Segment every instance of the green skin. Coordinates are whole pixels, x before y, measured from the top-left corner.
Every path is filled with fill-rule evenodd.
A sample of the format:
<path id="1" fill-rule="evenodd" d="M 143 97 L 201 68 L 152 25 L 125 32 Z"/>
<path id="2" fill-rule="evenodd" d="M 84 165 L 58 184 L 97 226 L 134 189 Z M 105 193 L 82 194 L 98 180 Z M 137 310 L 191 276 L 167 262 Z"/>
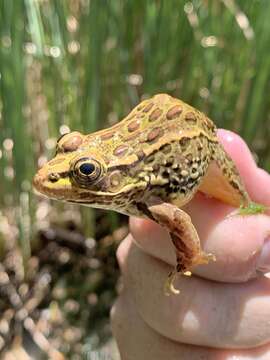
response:
<path id="1" fill-rule="evenodd" d="M 266 212 L 266 211 L 270 209 L 264 205 L 253 202 L 251 202 L 247 205 L 249 206 L 245 206 L 241 205 L 240 210 L 239 208 L 238 214 L 243 215 L 248 215 L 261 214 Z"/>

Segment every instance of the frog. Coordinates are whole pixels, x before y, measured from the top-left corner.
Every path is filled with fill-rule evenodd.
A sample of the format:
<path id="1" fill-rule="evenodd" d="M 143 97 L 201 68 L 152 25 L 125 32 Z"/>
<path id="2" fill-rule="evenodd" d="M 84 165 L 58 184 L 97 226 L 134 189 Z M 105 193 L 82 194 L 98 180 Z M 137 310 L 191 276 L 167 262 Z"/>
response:
<path id="1" fill-rule="evenodd" d="M 191 275 L 193 268 L 200 264 L 206 264 L 211 260 L 215 261 L 215 255 L 203 251 L 198 234 L 189 215 L 183 210 L 184 206 L 192 200 L 195 194 L 199 192 L 239 209 L 244 213 L 251 214 L 256 207 L 256 213 L 264 211 L 258 203 L 255 207 L 247 191 L 236 166 L 219 141 L 215 124 L 207 115 L 181 100 L 166 94 L 158 94 L 139 103 L 123 120 L 108 128 L 88 134 L 75 131 L 62 135 L 57 142 L 55 156 L 40 168 L 33 180 L 33 185 L 37 192 L 50 198 L 97 208 L 112 210 L 124 214 L 149 219 L 166 228 L 170 234 L 176 257 L 175 269 L 169 273 L 165 286 L 165 294 L 180 293 L 173 284 L 177 274 Z"/>

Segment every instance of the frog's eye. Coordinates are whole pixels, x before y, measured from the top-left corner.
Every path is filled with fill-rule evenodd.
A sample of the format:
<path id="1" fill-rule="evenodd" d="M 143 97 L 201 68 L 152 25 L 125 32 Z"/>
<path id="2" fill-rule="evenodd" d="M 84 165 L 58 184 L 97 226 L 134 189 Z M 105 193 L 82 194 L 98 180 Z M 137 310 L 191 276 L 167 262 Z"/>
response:
<path id="1" fill-rule="evenodd" d="M 75 181 L 81 185 L 85 185 L 85 186 L 94 184 L 95 183 L 100 179 L 103 173 L 103 167 L 100 162 L 94 159 L 86 157 L 85 157 L 76 161 L 73 166 L 72 172 L 72 176 Z"/>

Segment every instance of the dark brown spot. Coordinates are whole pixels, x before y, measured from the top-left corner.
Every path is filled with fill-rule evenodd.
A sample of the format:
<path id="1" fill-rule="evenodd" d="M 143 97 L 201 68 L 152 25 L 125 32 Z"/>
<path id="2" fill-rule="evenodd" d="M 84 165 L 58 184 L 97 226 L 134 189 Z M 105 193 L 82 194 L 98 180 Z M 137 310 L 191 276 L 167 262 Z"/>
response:
<path id="1" fill-rule="evenodd" d="M 131 132 L 136 131 L 139 127 L 140 126 L 140 122 L 138 120 L 134 120 L 128 124 L 128 131 Z"/>
<path id="2" fill-rule="evenodd" d="M 153 111 L 152 112 L 149 117 L 149 121 L 154 121 L 158 119 L 161 115 L 162 114 L 162 110 L 158 108 L 157 108 Z"/>
<path id="3" fill-rule="evenodd" d="M 124 155 L 125 155 L 128 150 L 128 146 L 126 145 L 120 145 L 116 148 L 115 148 L 114 152 L 113 152 L 115 156 L 119 156 L 120 157 Z"/>
<path id="4" fill-rule="evenodd" d="M 153 103 L 149 103 L 148 106 L 147 104 L 143 110 L 144 113 L 146 113 L 150 111 L 154 105 Z"/>
<path id="5" fill-rule="evenodd" d="M 188 122 L 195 123 L 196 121 L 196 117 L 195 113 L 190 111 L 191 112 L 189 112 L 185 114 L 185 118 Z"/>
<path id="6" fill-rule="evenodd" d="M 144 159 L 145 155 L 144 151 L 143 150 L 139 150 L 136 154 L 138 158 L 138 160 L 140 160 Z"/>
<path id="7" fill-rule="evenodd" d="M 164 154 L 169 154 L 171 152 L 172 148 L 170 144 L 165 144 L 167 145 L 163 145 L 160 149 Z"/>
<path id="8" fill-rule="evenodd" d="M 186 148 L 188 146 L 190 139 L 188 137 L 184 137 L 179 140 L 179 144 L 180 144 L 182 148 Z"/>
<path id="9" fill-rule="evenodd" d="M 233 180 L 231 181 L 230 182 L 231 185 L 234 189 L 239 190 L 239 185 L 236 181 Z"/>
<path id="10" fill-rule="evenodd" d="M 112 132 L 105 132 L 104 134 L 100 135 L 101 140 L 107 140 L 111 139 L 114 135 L 116 133 Z"/>
<path id="11" fill-rule="evenodd" d="M 153 220 L 154 220 L 152 213 L 150 212 L 147 206 L 144 202 L 142 203 L 138 203 L 140 202 L 136 203 L 135 203 L 140 213 L 144 214 L 149 218 Z"/>
<path id="12" fill-rule="evenodd" d="M 81 145 L 83 140 L 81 135 L 77 134 L 72 136 L 69 136 L 60 146 L 63 150 L 65 152 L 69 152 L 77 150 L 80 145 Z"/>
<path id="13" fill-rule="evenodd" d="M 173 165 L 174 161 L 174 157 L 170 156 L 166 161 L 165 167 L 166 166 L 167 167 L 171 167 Z"/>
<path id="14" fill-rule="evenodd" d="M 147 140 L 145 141 L 150 142 L 156 141 L 159 137 L 163 135 L 163 129 L 159 127 L 157 127 L 153 129 L 148 133 L 147 138 Z"/>
<path id="15" fill-rule="evenodd" d="M 178 178 L 174 178 L 172 181 L 172 185 L 176 187 L 180 184 L 180 179 Z"/>
<path id="16" fill-rule="evenodd" d="M 176 105 L 174 106 L 170 109 L 168 111 L 166 115 L 167 119 L 170 120 L 177 118 L 182 112 L 183 110 L 181 106 L 180 105 Z"/>
<path id="17" fill-rule="evenodd" d="M 166 178 L 169 178 L 170 177 L 170 173 L 169 169 L 166 169 L 162 172 L 162 176 Z"/>
<path id="18" fill-rule="evenodd" d="M 150 154 L 147 158 L 146 156 L 145 163 L 148 164 L 152 163 L 155 159 L 155 158 L 154 154 Z"/>
<path id="19" fill-rule="evenodd" d="M 119 206 L 121 206 L 125 203 L 123 201 L 119 200 L 114 200 L 114 203 Z"/>

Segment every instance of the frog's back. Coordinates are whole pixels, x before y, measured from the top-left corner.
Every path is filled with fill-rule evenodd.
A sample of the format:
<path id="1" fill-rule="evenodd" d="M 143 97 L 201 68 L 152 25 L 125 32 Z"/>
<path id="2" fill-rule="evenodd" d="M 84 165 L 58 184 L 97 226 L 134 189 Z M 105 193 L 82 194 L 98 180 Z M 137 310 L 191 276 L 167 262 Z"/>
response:
<path id="1" fill-rule="evenodd" d="M 142 102 L 132 110 L 130 114 L 120 122 L 110 128 L 88 135 L 85 140 L 85 144 L 96 148 L 98 145 L 102 153 L 106 153 L 109 161 L 120 163 L 122 158 L 125 163 L 128 157 L 131 156 L 134 161 L 134 152 L 139 159 L 149 155 L 161 148 L 167 144 L 179 141 L 184 138 L 186 142 L 190 139 L 197 138 L 204 139 L 208 142 L 217 142 L 216 132 L 216 128 L 211 120 L 205 115 L 196 109 L 182 101 L 165 94 L 159 94 Z"/>

